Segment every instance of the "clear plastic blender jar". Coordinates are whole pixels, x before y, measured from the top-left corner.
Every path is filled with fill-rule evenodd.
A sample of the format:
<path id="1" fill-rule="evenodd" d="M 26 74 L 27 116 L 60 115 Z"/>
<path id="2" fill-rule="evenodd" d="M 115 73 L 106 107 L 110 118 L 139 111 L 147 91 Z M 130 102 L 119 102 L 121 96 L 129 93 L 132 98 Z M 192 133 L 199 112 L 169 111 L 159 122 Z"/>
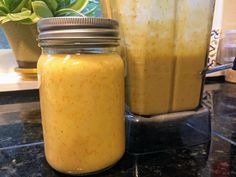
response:
<path id="1" fill-rule="evenodd" d="M 140 115 L 147 116 L 180 111 L 193 110 L 200 106 L 204 77 L 201 73 L 205 67 L 213 15 L 214 4 L 215 0 L 172 0 L 168 1 L 162 0 L 138 0 L 134 1 L 130 0 L 101 0 L 103 15 L 118 20 L 123 37 L 126 50 L 127 67 L 126 88 L 126 102 L 131 112 Z"/>

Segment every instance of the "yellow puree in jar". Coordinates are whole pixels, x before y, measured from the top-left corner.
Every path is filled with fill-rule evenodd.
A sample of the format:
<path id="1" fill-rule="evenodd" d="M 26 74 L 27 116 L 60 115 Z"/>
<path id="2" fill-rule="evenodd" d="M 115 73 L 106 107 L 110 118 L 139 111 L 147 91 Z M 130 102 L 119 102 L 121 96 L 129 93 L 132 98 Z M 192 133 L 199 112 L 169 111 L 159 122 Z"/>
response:
<path id="1" fill-rule="evenodd" d="M 94 172 L 103 169 L 112 165 L 120 159 L 124 153 L 125 147 L 124 114 L 124 68 L 123 63 L 119 55 L 115 54 L 73 54 L 69 55 L 63 54 L 54 54 L 52 55 L 42 54 L 39 60 L 38 64 L 42 118 L 46 158 L 50 165 L 57 170 L 64 173 L 79 174 Z"/>

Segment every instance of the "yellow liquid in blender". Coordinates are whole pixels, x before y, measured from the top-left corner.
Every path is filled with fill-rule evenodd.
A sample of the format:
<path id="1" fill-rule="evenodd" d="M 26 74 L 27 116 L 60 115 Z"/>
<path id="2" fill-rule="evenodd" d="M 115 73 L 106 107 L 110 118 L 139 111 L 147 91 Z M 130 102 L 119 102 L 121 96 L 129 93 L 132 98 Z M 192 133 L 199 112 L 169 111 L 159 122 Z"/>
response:
<path id="1" fill-rule="evenodd" d="M 194 109 L 199 106 L 202 88 L 203 79 L 200 73 L 204 68 L 206 60 L 206 56 L 208 49 L 209 38 L 211 29 L 214 0 L 139 0 L 135 1 L 119 0 L 111 0 L 111 12 L 113 18 L 119 21 L 127 49 L 127 63 L 128 71 L 126 81 L 126 102 L 130 108 L 131 112 L 142 115 L 149 115 Z"/>

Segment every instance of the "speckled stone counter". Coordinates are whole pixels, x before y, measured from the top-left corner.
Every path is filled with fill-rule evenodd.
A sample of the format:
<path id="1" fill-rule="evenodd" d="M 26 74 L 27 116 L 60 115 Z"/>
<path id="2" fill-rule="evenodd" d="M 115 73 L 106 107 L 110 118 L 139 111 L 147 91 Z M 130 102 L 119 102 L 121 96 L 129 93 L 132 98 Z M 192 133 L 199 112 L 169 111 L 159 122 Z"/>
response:
<path id="1" fill-rule="evenodd" d="M 93 176 L 102 177 L 191 177 L 231 177 L 236 176 L 236 85 L 227 83 L 221 84 L 211 84 L 206 86 L 206 91 L 204 95 L 206 103 L 210 107 L 212 115 L 212 137 L 211 142 L 192 147 L 188 147 L 181 149 L 157 153 L 152 155 L 134 156 L 127 154 L 112 168 L 100 174 Z M 43 139 L 37 90 L 33 91 L 12 93 L 0 93 L 0 177 L 63 177 L 67 176 L 57 172 L 50 168 L 45 159 L 43 145 Z"/>

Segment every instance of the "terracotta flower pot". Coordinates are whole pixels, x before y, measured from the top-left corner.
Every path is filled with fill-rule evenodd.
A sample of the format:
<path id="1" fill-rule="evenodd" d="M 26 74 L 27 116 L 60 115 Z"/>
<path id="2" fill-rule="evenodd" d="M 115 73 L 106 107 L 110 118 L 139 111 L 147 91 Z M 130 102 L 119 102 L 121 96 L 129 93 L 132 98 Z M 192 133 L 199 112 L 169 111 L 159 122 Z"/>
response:
<path id="1" fill-rule="evenodd" d="M 12 48 L 16 58 L 19 68 L 36 68 L 38 59 L 41 53 L 41 49 L 38 46 L 38 44 L 36 40 L 38 34 L 36 24 L 30 25 L 25 25 L 13 22 L 9 22 L 2 24 L 2 27 Z"/>

